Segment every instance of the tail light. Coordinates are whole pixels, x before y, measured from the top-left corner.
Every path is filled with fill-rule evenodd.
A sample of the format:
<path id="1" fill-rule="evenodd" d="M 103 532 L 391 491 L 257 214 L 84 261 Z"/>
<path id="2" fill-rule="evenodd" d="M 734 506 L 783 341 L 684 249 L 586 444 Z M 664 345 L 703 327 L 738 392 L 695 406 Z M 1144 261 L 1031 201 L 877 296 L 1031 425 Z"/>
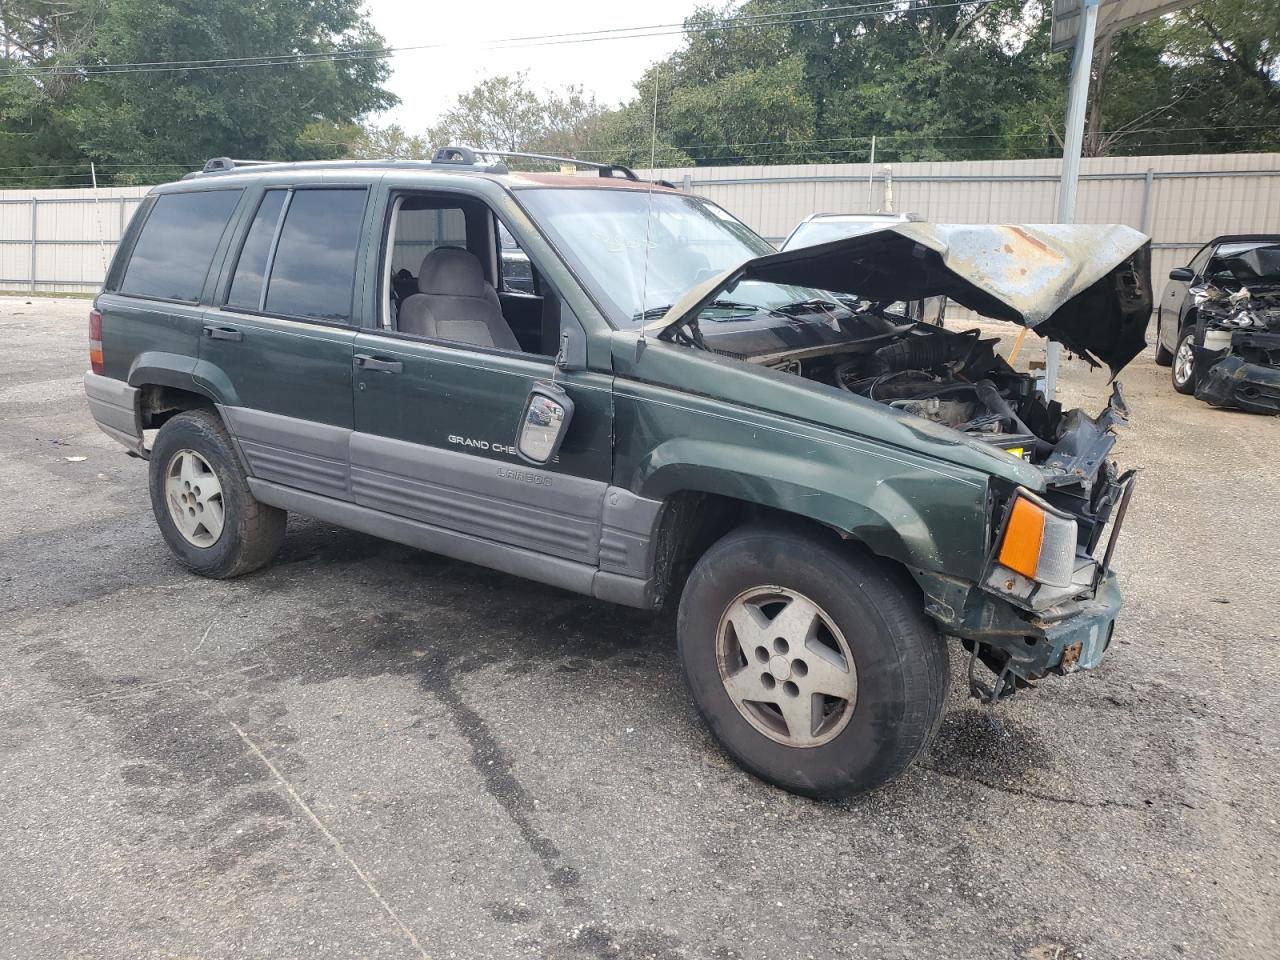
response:
<path id="1" fill-rule="evenodd" d="M 89 354 L 92 372 L 99 375 L 104 374 L 102 342 L 102 314 L 96 308 L 91 310 L 89 317 Z"/>

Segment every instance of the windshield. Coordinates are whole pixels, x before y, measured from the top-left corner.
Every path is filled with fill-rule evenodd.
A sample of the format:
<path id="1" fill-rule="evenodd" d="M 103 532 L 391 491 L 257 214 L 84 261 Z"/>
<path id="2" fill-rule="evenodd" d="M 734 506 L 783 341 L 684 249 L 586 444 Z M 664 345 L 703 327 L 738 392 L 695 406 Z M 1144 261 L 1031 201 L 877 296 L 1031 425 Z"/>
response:
<path id="1" fill-rule="evenodd" d="M 1206 276 L 1212 279 L 1234 280 L 1243 284 L 1262 282 L 1280 283 L 1280 242 L 1239 242 L 1222 244 L 1217 249 L 1206 270 Z"/>
<path id="2" fill-rule="evenodd" d="M 656 191 L 651 194 L 637 190 L 525 188 L 518 195 L 583 282 L 620 327 L 658 318 L 694 286 L 757 257 L 775 252 L 772 246 L 722 209 L 697 197 Z M 762 311 L 830 296 L 808 288 L 747 281 L 728 291 L 736 309 L 754 308 Z"/>
<path id="3" fill-rule="evenodd" d="M 900 222 L 897 218 L 876 218 L 867 220 L 812 220 L 799 225 L 783 246 L 784 250 L 817 245 L 882 229 Z"/>

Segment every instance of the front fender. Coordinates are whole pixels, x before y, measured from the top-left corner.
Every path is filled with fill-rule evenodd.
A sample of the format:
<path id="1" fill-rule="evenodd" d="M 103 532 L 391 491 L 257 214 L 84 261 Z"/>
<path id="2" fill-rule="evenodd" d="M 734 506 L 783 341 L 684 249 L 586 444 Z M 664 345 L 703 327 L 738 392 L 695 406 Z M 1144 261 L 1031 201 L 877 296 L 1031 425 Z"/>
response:
<path id="1" fill-rule="evenodd" d="M 985 477 L 904 451 L 876 449 L 877 445 L 849 437 L 847 442 L 803 440 L 799 450 L 781 434 L 747 447 L 730 442 L 679 437 L 660 443 L 638 464 L 632 487 L 641 496 L 661 500 L 683 490 L 727 496 L 819 522 L 865 544 L 871 551 L 913 567 L 976 580 L 980 576 L 987 546 L 987 490 Z"/>

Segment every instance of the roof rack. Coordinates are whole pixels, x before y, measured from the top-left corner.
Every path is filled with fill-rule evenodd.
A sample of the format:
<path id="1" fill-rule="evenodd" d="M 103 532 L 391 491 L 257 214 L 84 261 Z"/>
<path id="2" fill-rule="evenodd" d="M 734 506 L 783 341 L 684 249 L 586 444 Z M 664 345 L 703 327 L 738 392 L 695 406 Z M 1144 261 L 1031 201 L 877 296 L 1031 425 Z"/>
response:
<path id="1" fill-rule="evenodd" d="M 367 164 L 404 166 L 468 168 L 475 171 L 501 175 L 510 171 L 500 158 L 515 158 L 571 165 L 596 170 L 601 177 L 612 178 L 618 176 L 634 182 L 642 181 L 630 167 L 615 163 L 605 163 L 581 160 L 577 158 L 526 152 L 480 149 L 463 146 L 447 146 L 435 150 L 429 161 L 406 161 L 390 159 L 360 161 L 356 160 L 335 160 L 336 165 L 354 165 Z M 207 160 L 200 171 L 193 171 L 184 175 L 183 180 L 209 174 L 231 173 L 239 168 L 273 165 L 288 165 L 290 161 L 281 161 L 216 157 Z M 654 180 L 657 185 L 674 188 L 668 181 Z"/>
<path id="2" fill-rule="evenodd" d="M 617 173 L 629 180 L 636 181 L 640 179 L 632 169 L 621 164 L 586 161 L 571 157 L 525 152 L 482 149 L 459 146 L 449 146 L 436 150 L 432 158 L 432 163 L 453 163 L 474 165 L 480 162 L 476 157 L 485 156 L 526 159 L 565 164 L 570 164 L 595 170 L 603 177 L 612 177 Z"/>

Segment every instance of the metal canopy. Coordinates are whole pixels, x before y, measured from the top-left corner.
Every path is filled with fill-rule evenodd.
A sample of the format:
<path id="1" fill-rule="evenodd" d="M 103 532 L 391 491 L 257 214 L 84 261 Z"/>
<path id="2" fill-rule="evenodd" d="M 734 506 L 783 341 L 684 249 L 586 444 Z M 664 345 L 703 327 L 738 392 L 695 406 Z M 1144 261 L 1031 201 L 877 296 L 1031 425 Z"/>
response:
<path id="1" fill-rule="evenodd" d="M 1123 29 L 1192 5 L 1196 0 L 1100 0 L 1095 31 L 1095 42 Z M 1054 0 L 1052 11 L 1051 48 L 1053 52 L 1061 52 L 1072 48 L 1081 30 L 1083 9 L 1086 5 L 1085 0 Z"/>

